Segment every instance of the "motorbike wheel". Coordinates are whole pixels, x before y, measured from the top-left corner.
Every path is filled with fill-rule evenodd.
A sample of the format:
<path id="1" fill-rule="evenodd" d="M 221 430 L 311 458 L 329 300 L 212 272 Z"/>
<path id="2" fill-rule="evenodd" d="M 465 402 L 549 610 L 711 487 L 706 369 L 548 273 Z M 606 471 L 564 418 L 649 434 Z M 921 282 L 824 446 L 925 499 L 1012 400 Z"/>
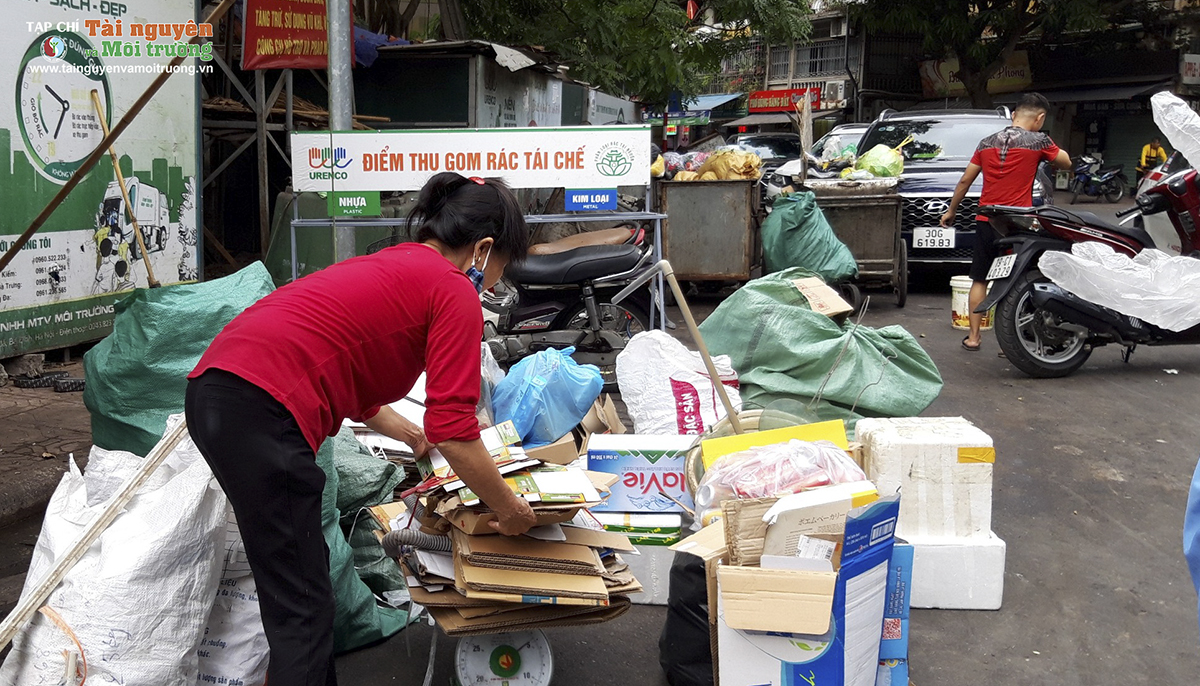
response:
<path id="1" fill-rule="evenodd" d="M 1107 201 L 1114 204 L 1120 202 L 1124 197 L 1126 193 L 1126 183 L 1118 178 L 1110 183 L 1109 190 L 1105 192 L 1104 196 Z"/>
<path id="2" fill-rule="evenodd" d="M 648 315 L 634 302 L 628 300 L 618 305 L 607 303 L 598 303 L 602 329 L 618 332 L 627 341 L 637 334 L 650 329 Z M 589 324 L 585 305 L 581 303 L 574 308 L 560 315 L 553 328 L 560 329 L 589 330 Z M 614 364 L 599 367 L 604 383 L 605 392 L 616 391 L 616 368 Z"/>
<path id="3" fill-rule="evenodd" d="M 1078 199 L 1081 189 L 1082 184 L 1078 181 L 1074 181 L 1071 187 L 1072 195 L 1071 204 L 1073 205 L 1077 203 Z"/>
<path id="4" fill-rule="evenodd" d="M 1007 359 L 1021 371 L 1035 378 L 1054 378 L 1068 376 L 1082 366 L 1091 354 L 1092 347 L 1087 344 L 1085 335 L 1062 330 L 1053 325 L 1059 320 L 1055 315 L 1037 308 L 1032 299 L 1033 284 L 1048 281 L 1038 270 L 1031 270 L 1020 278 L 1009 293 L 998 305 L 995 326 L 997 340 Z"/>

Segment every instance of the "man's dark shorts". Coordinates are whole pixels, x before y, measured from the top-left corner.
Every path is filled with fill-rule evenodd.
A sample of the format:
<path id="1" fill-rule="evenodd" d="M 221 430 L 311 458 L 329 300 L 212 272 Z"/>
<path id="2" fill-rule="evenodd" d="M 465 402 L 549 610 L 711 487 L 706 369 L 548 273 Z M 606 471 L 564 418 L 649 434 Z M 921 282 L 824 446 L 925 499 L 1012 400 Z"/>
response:
<path id="1" fill-rule="evenodd" d="M 989 222 L 982 220 L 976 220 L 976 234 L 972 261 L 969 273 L 970 278 L 976 282 L 985 282 L 993 260 L 998 256 L 998 249 L 995 243 L 997 237 Z"/>

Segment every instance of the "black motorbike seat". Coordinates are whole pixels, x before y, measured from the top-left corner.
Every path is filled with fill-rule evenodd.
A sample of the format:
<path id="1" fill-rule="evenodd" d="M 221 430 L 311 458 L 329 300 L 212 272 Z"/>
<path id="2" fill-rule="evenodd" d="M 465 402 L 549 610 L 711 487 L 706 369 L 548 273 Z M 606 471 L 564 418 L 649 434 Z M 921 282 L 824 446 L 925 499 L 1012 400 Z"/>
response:
<path id="1" fill-rule="evenodd" d="M 578 283 L 613 274 L 629 271 L 636 266 L 642 255 L 642 250 L 633 244 L 587 246 L 548 255 L 528 255 L 521 265 L 510 265 L 506 270 L 506 276 L 518 284 L 541 285 L 554 285 Z"/>
<path id="2" fill-rule="evenodd" d="M 1055 206 L 1039 208 L 1040 213 L 1050 214 L 1061 213 L 1067 220 L 1099 228 L 1134 240 L 1143 247 L 1153 247 L 1153 242 L 1145 230 L 1132 225 L 1120 226 L 1090 212 L 1069 210 Z"/>

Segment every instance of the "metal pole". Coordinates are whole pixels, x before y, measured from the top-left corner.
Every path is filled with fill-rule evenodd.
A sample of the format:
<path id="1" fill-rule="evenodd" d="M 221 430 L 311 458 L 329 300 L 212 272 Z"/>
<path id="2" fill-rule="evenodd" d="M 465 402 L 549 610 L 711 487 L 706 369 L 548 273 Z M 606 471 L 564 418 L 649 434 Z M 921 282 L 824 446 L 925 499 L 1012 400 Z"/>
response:
<path id="1" fill-rule="evenodd" d="M 257 114 L 256 123 L 257 156 L 260 234 L 260 244 L 263 257 L 266 260 L 270 237 L 269 196 L 267 135 L 266 128 L 267 115 L 273 103 L 267 103 L 267 99 L 264 70 L 255 70 L 255 93 Z"/>
<path id="2" fill-rule="evenodd" d="M 326 0 L 327 11 L 328 43 L 329 125 L 331 131 L 349 131 L 353 128 L 352 117 L 353 87 L 352 72 L 352 55 L 349 0 Z M 355 257 L 354 229 L 350 227 L 339 227 L 335 221 L 333 225 L 335 262 Z"/>

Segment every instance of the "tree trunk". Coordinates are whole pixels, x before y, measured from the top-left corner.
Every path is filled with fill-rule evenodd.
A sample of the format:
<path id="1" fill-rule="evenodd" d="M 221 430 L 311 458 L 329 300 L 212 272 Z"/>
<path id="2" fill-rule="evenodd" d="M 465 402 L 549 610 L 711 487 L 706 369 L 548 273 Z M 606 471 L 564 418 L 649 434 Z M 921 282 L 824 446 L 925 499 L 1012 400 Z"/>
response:
<path id="1" fill-rule="evenodd" d="M 461 5 L 461 0 L 438 0 L 441 26 L 444 38 L 451 41 L 468 39 L 467 31 Z"/>
<path id="2" fill-rule="evenodd" d="M 976 69 L 966 64 L 960 59 L 958 76 L 966 91 L 972 107 L 979 109 L 990 109 L 993 105 L 992 97 L 988 90 L 988 83 L 992 74 L 996 70 Z"/>

